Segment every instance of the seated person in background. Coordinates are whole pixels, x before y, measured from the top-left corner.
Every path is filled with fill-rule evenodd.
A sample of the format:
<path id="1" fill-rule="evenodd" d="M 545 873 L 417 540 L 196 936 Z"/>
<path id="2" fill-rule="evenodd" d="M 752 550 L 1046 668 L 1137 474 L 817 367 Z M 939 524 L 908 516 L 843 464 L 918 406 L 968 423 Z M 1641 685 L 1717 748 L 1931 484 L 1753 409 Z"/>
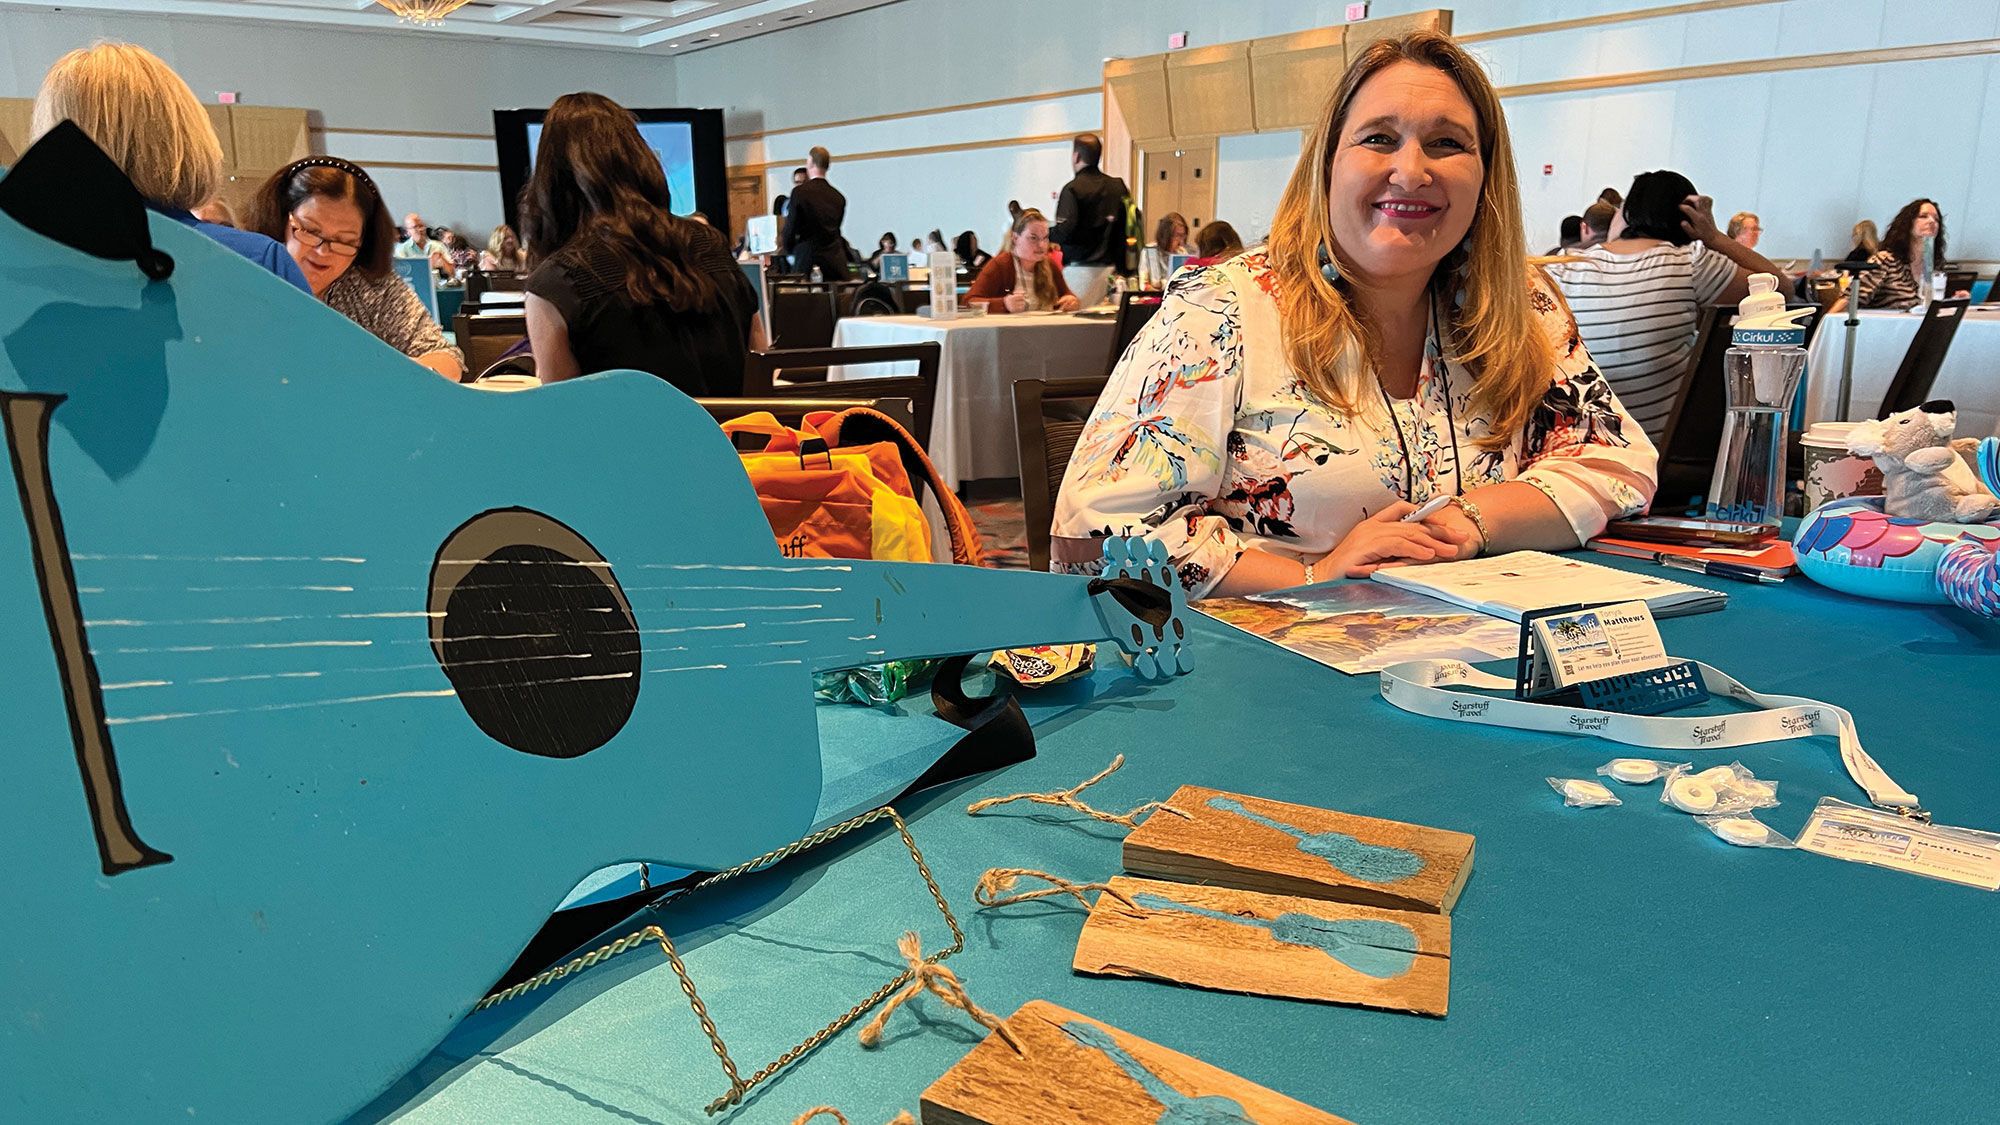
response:
<path id="1" fill-rule="evenodd" d="M 222 179 L 222 149 L 211 120 L 186 83 L 158 57 L 134 45 L 105 42 L 64 54 L 47 72 L 31 109 L 30 136 L 36 139 L 66 119 L 75 123 L 118 166 L 154 211 L 195 229 L 302 290 L 309 288 L 297 264 L 273 238 L 198 218 L 190 209 L 211 203 Z"/>
<path id="2" fill-rule="evenodd" d="M 1547 252 L 1548 257 L 1564 254 L 1582 243 L 1582 215 L 1569 215 L 1560 222 L 1558 245 Z"/>
<path id="3" fill-rule="evenodd" d="M 527 257 L 514 230 L 504 223 L 493 229 L 486 248 L 479 256 L 479 268 L 484 271 L 511 271 L 517 273 L 525 273 L 527 269 Z"/>
<path id="4" fill-rule="evenodd" d="M 1617 213 L 1617 206 L 1601 199 L 1585 209 L 1581 218 L 1581 239 L 1577 246 L 1568 249 L 1579 249 L 1598 245 L 1605 241 Z"/>
<path id="5" fill-rule="evenodd" d="M 1761 225 L 1758 215 L 1746 211 L 1736 213 L 1731 216 L 1725 231 L 1727 237 L 1750 249 L 1755 249 L 1761 238 Z"/>
<path id="6" fill-rule="evenodd" d="M 991 255 L 980 249 L 975 233 L 970 230 L 962 231 L 954 243 L 954 251 L 958 260 L 960 271 L 976 276 L 991 259 Z"/>
<path id="7" fill-rule="evenodd" d="M 1241 253 L 1244 247 L 1241 238 L 1229 223 L 1219 220 L 1213 220 L 1198 230 L 1195 241 L 1196 256 L 1187 263 L 1192 266 L 1208 266 L 1224 261 Z"/>
<path id="8" fill-rule="evenodd" d="M 452 265 L 453 276 L 460 277 L 477 267 L 478 253 L 466 239 L 455 231 L 447 228 L 439 238 Z"/>
<path id="9" fill-rule="evenodd" d="M 869 267 L 879 272 L 881 259 L 886 254 L 897 254 L 901 252 L 898 248 L 896 238 L 892 232 L 885 232 L 878 240 L 877 250 L 869 257 L 868 262 Z"/>
<path id="10" fill-rule="evenodd" d="M 1143 250 L 1141 265 L 1141 280 L 1155 286 L 1162 286 L 1171 272 L 1171 259 L 1174 255 L 1187 253 L 1188 223 L 1179 212 L 1169 212 L 1156 222 L 1153 242 Z"/>
<path id="11" fill-rule="evenodd" d="M 1877 225 L 1871 220 L 1864 219 L 1853 225 L 1852 232 L 1852 246 L 1843 259 L 1844 262 L 1866 262 L 1881 246 Z"/>
<path id="12" fill-rule="evenodd" d="M 238 229 L 238 224 L 233 211 L 225 200 L 218 197 L 211 199 L 193 210 L 194 216 L 201 221 L 232 229 Z"/>
<path id="13" fill-rule="evenodd" d="M 431 238 L 429 229 L 418 213 L 408 213 L 403 219 L 403 229 L 407 237 L 396 244 L 394 257 L 406 259 L 428 258 L 442 280 L 448 280 L 452 277 L 453 269 L 447 250 L 441 241 Z"/>
<path id="14" fill-rule="evenodd" d="M 1918 199 L 1904 206 L 1891 222 L 1878 249 L 1866 259 L 1878 268 L 1859 274 L 1857 296 L 1863 308 L 1912 308 L 1923 300 L 1924 239 L 1932 239 L 1931 268 L 1935 270 L 1946 260 L 1946 234 L 1941 209 L 1930 199 Z M 1835 310 L 1845 309 L 1843 302 L 1835 306 Z"/>
<path id="15" fill-rule="evenodd" d="M 921 260 L 927 253 L 927 249 L 921 236 L 912 236 L 909 247 L 906 252 L 912 259 Z"/>
<path id="16" fill-rule="evenodd" d="M 991 313 L 1015 313 L 1027 311 L 1074 311 L 1080 304 L 1051 258 L 1047 220 L 1037 209 L 1025 209 L 1010 228 L 1006 251 L 990 260 L 977 276 L 962 301 L 983 306 Z"/>
<path id="17" fill-rule="evenodd" d="M 758 296 L 731 257 L 721 231 L 671 214 L 668 185 L 658 159 L 640 136 L 631 112 L 595 93 L 571 93 L 558 99 L 545 117 L 531 177 L 521 196 L 521 221 L 535 267 L 526 280 L 526 319 L 539 378 L 544 384 L 621 367 L 650 372 L 692 396 L 739 395 Z"/>
<path id="18" fill-rule="evenodd" d="M 1499 100 L 1478 62 L 1447 36 L 1421 30 L 1370 44 L 1350 66 L 1304 141 L 1265 249 L 1177 276 L 1160 309 L 1119 362 L 1070 460 L 1053 519 L 1052 570 L 1094 570 L 1104 536 L 1131 530 L 1162 542 L 1190 596 L 1249 593 L 1371 573 L 1378 567 L 1529 549 L 1573 549 L 1615 517 L 1643 510 L 1655 487 L 1656 456 L 1577 341 L 1569 315 L 1527 259 L 1514 161 Z M 1419 504 L 1441 495 L 1454 500 L 1420 523 L 1399 522 Z"/>
<path id="19" fill-rule="evenodd" d="M 461 353 L 446 340 L 438 323 L 392 266 L 396 228 L 370 176 L 358 166 L 335 157 L 317 156 L 297 161 L 273 174 L 257 191 L 246 218 L 252 229 L 282 240 L 317 297 L 373 335 L 446 378 L 458 381 L 465 370 Z"/>
<path id="20" fill-rule="evenodd" d="M 1725 236 L 1715 225 L 1710 198 L 1697 195 L 1691 182 L 1675 171 L 1654 171 L 1636 176 L 1603 244 L 1574 251 L 1578 260 L 1550 265 L 1550 271 L 1566 297 L 1582 340 L 1624 405 L 1656 444 L 1663 438 L 1704 309 L 1717 304 L 1733 305 L 1747 295 L 1749 274 L 1762 271 L 1783 279 L 1789 276 L 1764 257 Z"/>

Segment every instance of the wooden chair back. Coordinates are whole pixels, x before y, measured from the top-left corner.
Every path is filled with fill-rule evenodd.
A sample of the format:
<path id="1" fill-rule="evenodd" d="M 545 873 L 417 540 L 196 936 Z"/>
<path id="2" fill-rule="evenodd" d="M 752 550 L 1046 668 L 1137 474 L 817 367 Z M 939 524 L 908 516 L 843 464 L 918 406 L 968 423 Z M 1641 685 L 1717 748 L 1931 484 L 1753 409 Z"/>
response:
<path id="1" fill-rule="evenodd" d="M 1048 570 L 1050 560 L 1050 545 L 1054 502 L 1079 438 L 1106 384 L 1107 377 L 1057 380 L 1023 379 L 1012 384 L 1026 535 L 1031 570 Z"/>

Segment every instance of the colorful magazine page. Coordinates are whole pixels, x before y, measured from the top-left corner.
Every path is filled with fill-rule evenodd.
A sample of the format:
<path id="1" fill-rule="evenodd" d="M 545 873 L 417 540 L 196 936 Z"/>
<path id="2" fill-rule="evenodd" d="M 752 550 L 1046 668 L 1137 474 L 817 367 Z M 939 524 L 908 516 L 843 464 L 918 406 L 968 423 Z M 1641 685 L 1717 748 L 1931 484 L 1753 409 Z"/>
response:
<path id="1" fill-rule="evenodd" d="M 1518 653 L 1520 633 L 1517 625 L 1486 614 L 1471 612 L 1437 599 L 1368 581 L 1339 581 L 1247 596 L 1210 598 L 1192 603 L 1193 607 L 1221 621 L 1348 674 L 1369 673 L 1408 660 L 1453 658 L 1473 662 L 1512 658 Z"/>

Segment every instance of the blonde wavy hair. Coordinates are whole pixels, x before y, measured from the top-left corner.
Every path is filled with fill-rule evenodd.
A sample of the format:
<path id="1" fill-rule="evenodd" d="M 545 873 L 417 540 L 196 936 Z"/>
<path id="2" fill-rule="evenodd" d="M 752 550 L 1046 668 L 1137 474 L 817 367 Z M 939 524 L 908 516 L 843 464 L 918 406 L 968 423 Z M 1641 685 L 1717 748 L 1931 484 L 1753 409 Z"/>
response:
<path id="1" fill-rule="evenodd" d="M 1547 392 L 1553 366 L 1550 344 L 1532 306 L 1529 287 L 1536 271 L 1528 259 L 1513 155 L 1499 98 L 1480 65 L 1448 36 L 1423 29 L 1372 43 L 1350 64 L 1310 133 L 1275 214 L 1267 252 L 1284 294 L 1283 339 L 1287 363 L 1322 401 L 1354 415 L 1382 409 L 1366 391 L 1378 351 L 1374 329 L 1341 289 L 1321 275 L 1319 248 L 1328 247 L 1348 279 L 1357 273 L 1336 243 L 1329 216 L 1328 181 L 1338 138 L 1359 88 L 1371 77 L 1397 62 L 1413 62 L 1442 71 L 1456 83 L 1475 110 L 1484 177 L 1463 271 L 1464 303 L 1452 312 L 1450 300 L 1441 301 L 1447 352 L 1474 376 L 1473 407 L 1492 419 L 1490 432 L 1477 443 L 1483 449 L 1501 449 L 1509 443 Z M 1458 286 L 1455 251 L 1439 263 L 1431 290 L 1449 298 Z"/>
<path id="2" fill-rule="evenodd" d="M 45 77 L 33 105 L 30 133 L 36 139 L 67 118 L 84 131 L 125 173 L 143 197 L 163 206 L 191 211 L 216 195 L 221 179 L 223 153 L 210 117 L 184 80 L 156 55 L 136 45 L 102 41 L 67 53 L 53 65 Z"/>

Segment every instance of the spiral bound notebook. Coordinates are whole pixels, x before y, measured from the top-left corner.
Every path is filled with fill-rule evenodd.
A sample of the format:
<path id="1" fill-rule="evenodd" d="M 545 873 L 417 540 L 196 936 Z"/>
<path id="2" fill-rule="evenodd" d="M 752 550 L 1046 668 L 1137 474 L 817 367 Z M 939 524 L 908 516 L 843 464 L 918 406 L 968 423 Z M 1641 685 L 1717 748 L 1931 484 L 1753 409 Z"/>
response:
<path id="1" fill-rule="evenodd" d="M 1380 568 L 1372 574 L 1374 580 L 1516 622 L 1528 611 L 1555 606 L 1644 600 L 1657 619 L 1724 609 L 1728 594 L 1652 575 L 1627 572 L 1569 557 L 1527 550 L 1498 556 L 1455 562 Z"/>

